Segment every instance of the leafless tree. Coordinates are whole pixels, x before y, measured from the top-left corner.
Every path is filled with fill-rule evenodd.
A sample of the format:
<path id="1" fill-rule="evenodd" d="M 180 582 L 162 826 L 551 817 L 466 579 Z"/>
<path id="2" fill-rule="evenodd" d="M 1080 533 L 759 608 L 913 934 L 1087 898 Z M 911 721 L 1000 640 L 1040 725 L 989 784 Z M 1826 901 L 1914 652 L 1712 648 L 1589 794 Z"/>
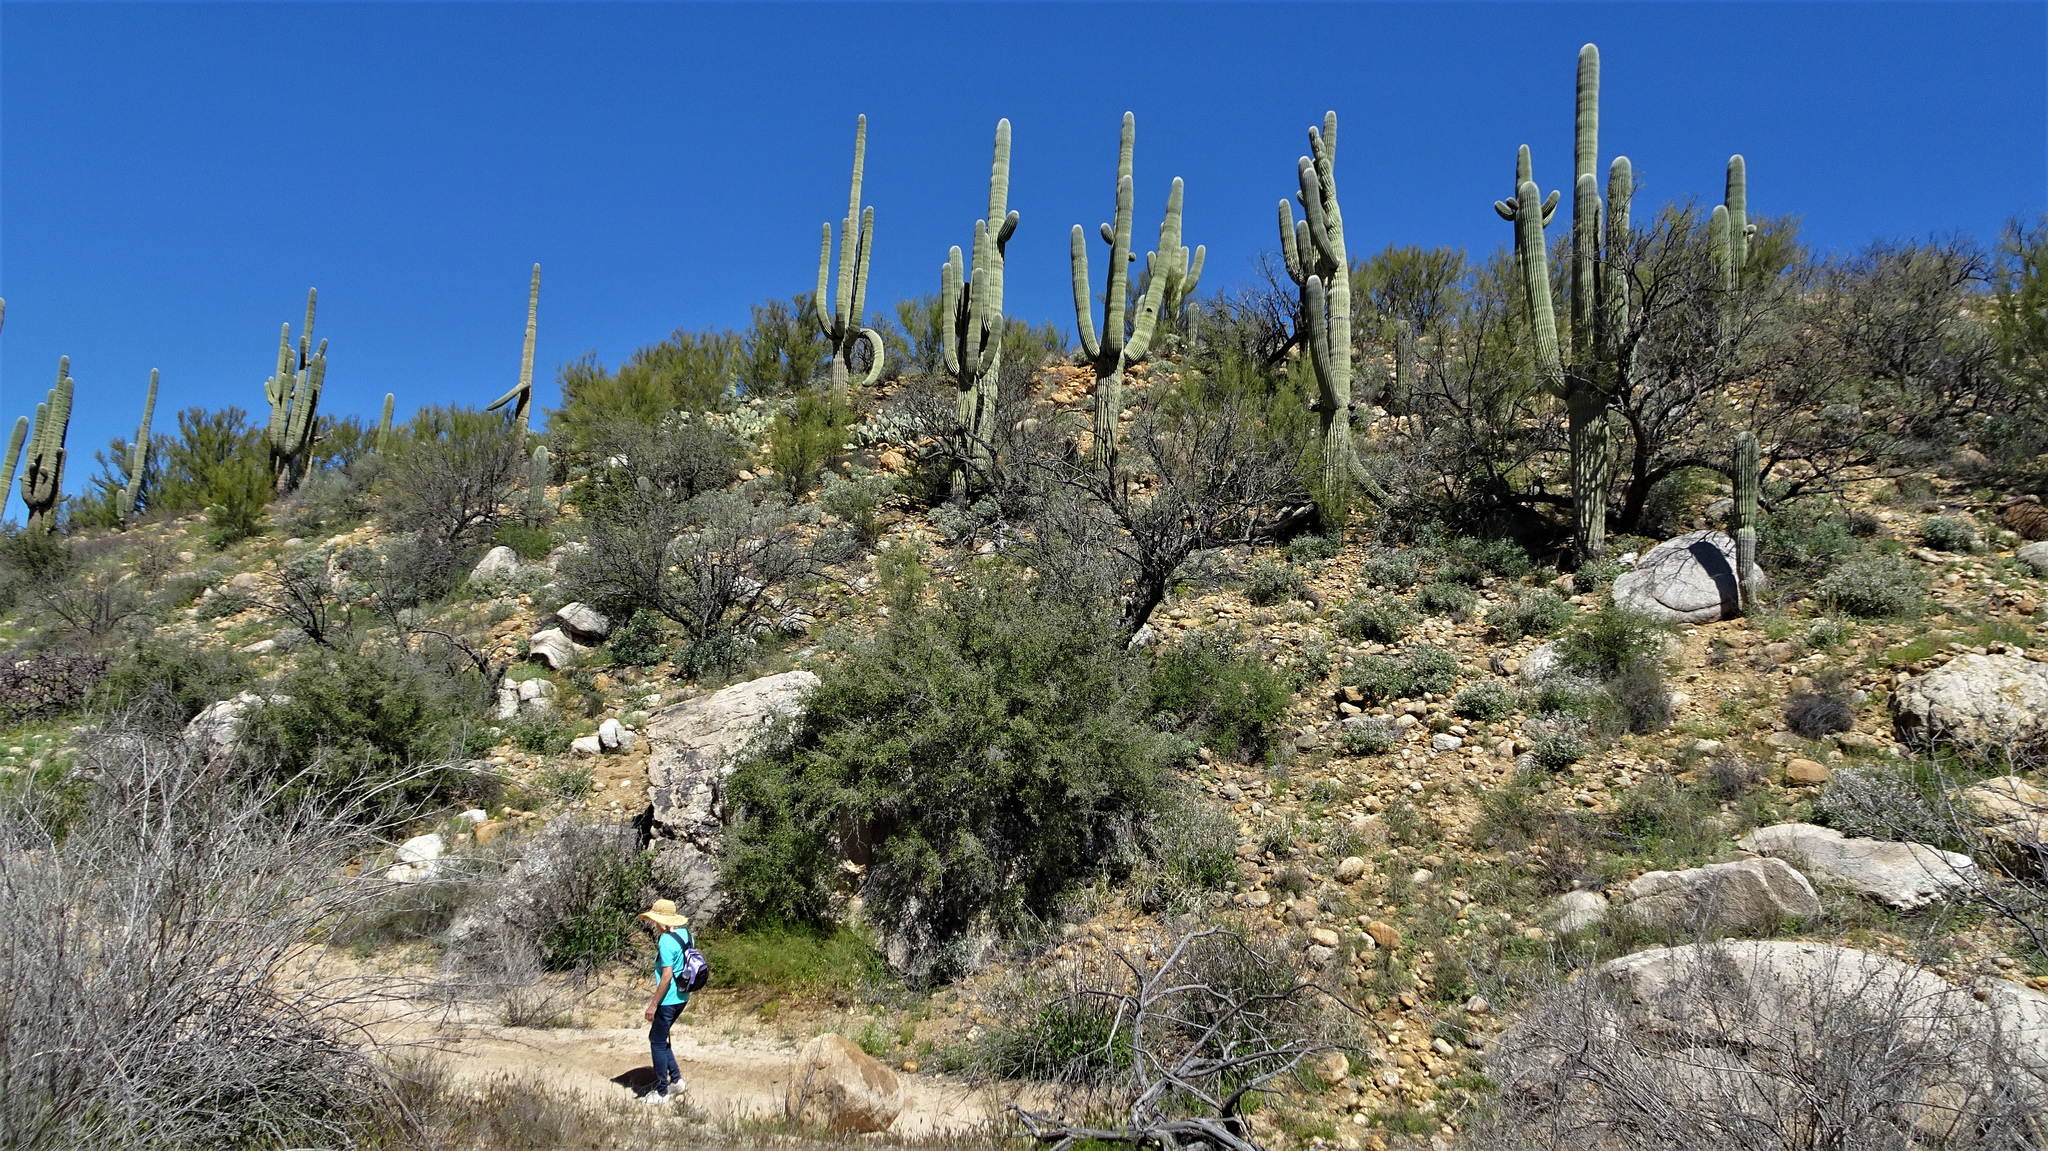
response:
<path id="1" fill-rule="evenodd" d="M 384 518 L 395 530 L 413 534 L 417 540 L 415 580 L 436 593 L 455 580 L 465 552 L 489 539 L 507 510 L 528 463 L 523 444 L 501 418 L 465 409 L 423 409 L 382 463 L 378 484 Z"/>
<path id="2" fill-rule="evenodd" d="M 815 574 L 818 562 L 798 536 L 786 506 L 772 496 L 757 502 L 743 491 L 713 491 L 679 504 L 630 484 L 604 512 L 590 518 L 586 550 L 564 565 L 573 592 L 589 602 L 643 606 L 677 622 L 700 641 L 741 632 L 772 613 L 781 595 Z"/>

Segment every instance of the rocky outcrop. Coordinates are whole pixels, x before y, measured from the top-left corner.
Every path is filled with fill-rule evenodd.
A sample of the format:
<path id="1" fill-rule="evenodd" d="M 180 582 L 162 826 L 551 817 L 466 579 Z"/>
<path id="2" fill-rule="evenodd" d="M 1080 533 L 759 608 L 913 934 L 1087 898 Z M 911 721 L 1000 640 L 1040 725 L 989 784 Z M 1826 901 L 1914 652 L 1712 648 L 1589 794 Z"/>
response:
<path id="1" fill-rule="evenodd" d="M 1652 871 L 1636 879 L 1626 888 L 1621 911 L 1649 925 L 1687 929 L 1769 929 L 1789 918 L 1807 918 L 1820 913 L 1818 898 L 1807 879 L 1782 860 L 1766 858 L 1742 860 L 1680 871 Z"/>
<path id="2" fill-rule="evenodd" d="M 529 656 L 556 670 L 564 670 L 574 667 L 581 650 L 561 628 L 550 628 L 534 633 L 529 640 Z"/>
<path id="3" fill-rule="evenodd" d="M 1735 543 L 1725 534 L 1712 530 L 1698 530 L 1661 543 L 1642 556 L 1634 570 L 1616 577 L 1611 594 L 1616 605 L 1667 623 L 1695 624 L 1733 618 L 1740 614 Z M 1764 577 L 1760 568 L 1752 572 L 1760 584 Z"/>
<path id="4" fill-rule="evenodd" d="M 904 1106 L 904 1088 L 895 1074 L 848 1039 L 836 1034 L 823 1034 L 809 1041 L 800 1051 L 792 1069 L 785 1109 L 787 1118 L 799 1127 L 820 1128 L 835 1133 L 863 1133 L 887 1131 Z"/>
<path id="5" fill-rule="evenodd" d="M 184 728 L 183 739 L 187 748 L 203 758 L 212 759 L 229 756 L 238 749 L 244 720 L 252 711 L 269 703 L 289 702 L 289 696 L 275 696 L 268 699 L 253 692 L 245 691 L 231 698 L 218 701 L 201 710 Z"/>
<path id="6" fill-rule="evenodd" d="M 1965 654 L 1923 675 L 1899 681 L 1891 698 L 1894 723 L 1900 739 L 1909 743 L 1942 740 L 1963 743 L 2037 746 L 2048 741 L 2048 666 L 2013 655 Z"/>
<path id="7" fill-rule="evenodd" d="M 607 638 L 612 626 L 609 616 L 581 602 L 571 602 L 558 609 L 555 614 L 563 629 L 580 642 L 592 645 Z"/>
<path id="8" fill-rule="evenodd" d="M 469 577 L 472 582 L 479 582 L 506 576 L 515 572 L 520 564 L 517 554 L 509 547 L 503 545 L 492 547 L 472 569 Z"/>
<path id="9" fill-rule="evenodd" d="M 2048 875 L 2048 793 L 2012 775 L 1979 782 L 1962 792 L 1961 803 L 1981 829 L 1986 840 L 1985 849 L 2007 870 L 2022 876 Z"/>
<path id="10" fill-rule="evenodd" d="M 1849 888 L 1898 909 L 1915 910 L 1969 886 L 1975 865 L 1968 856 L 1921 844 L 1846 837 L 1837 830 L 1804 823 L 1789 823 L 1760 828 L 1736 842 L 1738 846 L 1758 854 L 1786 860 L 1813 878 Z"/>
<path id="11" fill-rule="evenodd" d="M 654 831 L 668 841 L 662 848 L 664 863 L 682 886 L 675 896 L 679 907 L 692 916 L 713 914 L 717 911 L 716 864 L 725 816 L 720 788 L 737 752 L 775 716 L 792 716 L 800 712 L 805 697 L 819 683 L 816 675 L 806 671 L 793 671 L 745 682 L 662 710 L 648 723 L 650 794 Z"/>

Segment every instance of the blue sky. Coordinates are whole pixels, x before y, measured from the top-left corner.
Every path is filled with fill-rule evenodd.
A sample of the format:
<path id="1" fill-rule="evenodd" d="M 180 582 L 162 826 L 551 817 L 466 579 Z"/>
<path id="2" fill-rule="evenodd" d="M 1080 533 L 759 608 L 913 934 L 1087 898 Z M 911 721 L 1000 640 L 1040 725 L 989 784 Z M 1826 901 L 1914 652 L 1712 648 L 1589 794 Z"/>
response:
<path id="1" fill-rule="evenodd" d="M 1952 230 L 1992 239 L 2007 216 L 2048 209 L 2048 4 L 760 4 L 0 4 L 0 293 L 10 305 L 0 348 L 0 420 L 33 411 L 66 353 L 79 386 L 67 489 L 84 487 L 93 449 L 133 430 L 150 367 L 163 369 L 157 429 L 187 405 L 260 407 L 281 321 L 299 322 L 308 285 L 322 291 L 318 333 L 332 339 L 324 410 L 372 415 L 388 389 L 404 414 L 424 402 L 488 402 L 516 379 L 529 265 L 544 264 L 539 357 L 542 404 L 554 403 L 553 366 L 593 349 L 609 364 L 679 326 L 742 325 L 752 302 L 809 288 L 820 223 L 843 214 L 855 113 L 870 116 L 867 195 L 879 218 L 870 294 L 876 305 L 935 290 L 947 246 L 966 243 L 985 199 L 993 124 L 1007 115 L 1015 130 L 1009 310 L 1073 329 L 1066 233 L 1109 217 L 1119 115 L 1137 113 L 1138 234 L 1150 239 L 1171 177 L 1187 179 L 1187 240 L 1209 246 L 1205 289 L 1238 283 L 1275 239 L 1274 204 L 1291 190 L 1307 127 L 1332 107 L 1342 119 L 1338 176 L 1354 256 L 1397 242 L 1493 249 L 1507 237 L 1490 204 L 1509 190 L 1515 145 L 1530 143 L 1546 190 L 1568 174 L 1575 50 L 1590 40 L 1603 48 L 1603 157 L 1630 155 L 1652 203 L 1691 196 L 1717 203 L 1726 156 L 1747 155 L 1752 212 L 1801 214 L 1807 240 L 1825 249 Z"/>

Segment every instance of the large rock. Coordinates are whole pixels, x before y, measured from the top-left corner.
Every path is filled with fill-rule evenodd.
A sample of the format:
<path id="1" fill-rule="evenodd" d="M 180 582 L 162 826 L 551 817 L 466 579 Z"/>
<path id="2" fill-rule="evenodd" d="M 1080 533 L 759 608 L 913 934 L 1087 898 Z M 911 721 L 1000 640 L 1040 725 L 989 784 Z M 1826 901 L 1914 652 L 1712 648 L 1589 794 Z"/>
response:
<path id="1" fill-rule="evenodd" d="M 579 648 L 561 628 L 550 628 L 534 633 L 529 640 L 529 656 L 544 663 L 553 670 L 565 670 L 575 666 L 579 653 Z"/>
<path id="2" fill-rule="evenodd" d="M 386 878 L 395 882 L 414 882 L 436 877 L 439 873 L 440 861 L 445 851 L 445 842 L 439 834 L 432 833 L 410 838 L 398 847 L 394 855 L 395 863 L 386 871 Z"/>
<path id="3" fill-rule="evenodd" d="M 1758 854 L 1787 860 L 1812 877 L 1847 887 L 1900 910 L 1919 909 L 1954 891 L 1968 888 L 1975 865 L 1970 857 L 1921 844 L 1846 837 L 1837 830 L 1804 823 L 1788 823 L 1761 828 L 1737 841 L 1737 845 Z"/>
<path id="4" fill-rule="evenodd" d="M 822 1128 L 835 1133 L 886 1132 L 904 1106 L 904 1090 L 896 1075 L 854 1043 L 837 1034 L 823 1034 L 809 1041 L 800 1051 L 793 1067 L 785 1108 L 787 1117 L 798 1126 Z"/>
<path id="5" fill-rule="evenodd" d="M 1658 544 L 1641 558 L 1634 570 L 1616 577 L 1611 594 L 1617 605 L 1664 622 L 1695 624 L 1736 617 L 1740 613 L 1735 542 L 1722 532 L 1701 529 Z M 1753 565 L 1753 578 L 1763 581 L 1763 571 Z"/>
<path id="6" fill-rule="evenodd" d="M 1894 723 L 1900 739 L 1909 742 L 1944 740 L 1968 744 L 2004 744 L 2037 745 L 2048 740 L 2048 666 L 2013 655 L 1962 655 L 1925 675 L 1899 681 L 1891 698 Z"/>
<path id="7" fill-rule="evenodd" d="M 1517 673 L 1523 682 L 1532 686 L 1537 685 L 1562 668 L 1564 655 L 1560 641 L 1553 640 L 1540 645 L 1521 658 Z"/>
<path id="8" fill-rule="evenodd" d="M 807 694 L 818 685 L 818 676 L 806 671 L 792 671 L 753 680 L 663 709 L 648 723 L 650 795 L 655 832 L 673 842 L 661 851 L 665 862 L 687 890 L 678 894 L 678 906 L 692 916 L 716 914 L 717 906 L 715 876 L 725 814 L 721 794 L 722 780 L 731 772 L 736 753 L 774 717 L 798 715 Z"/>
<path id="9" fill-rule="evenodd" d="M 2026 564 L 2038 575 L 2048 575 L 2048 539 L 2023 545 L 2015 553 L 2015 558 Z"/>
<path id="10" fill-rule="evenodd" d="M 182 735 L 187 749 L 206 759 L 222 758 L 232 754 L 238 749 L 243 725 L 248 714 L 267 703 L 288 702 L 289 696 L 275 696 L 268 699 L 253 692 L 245 691 L 232 698 L 217 701 L 203 709 L 188 723 Z"/>
<path id="11" fill-rule="evenodd" d="M 1768 929 L 1788 918 L 1806 918 L 1820 914 L 1817 895 L 1807 879 L 1782 860 L 1766 858 L 1742 860 L 1680 871 L 1653 871 L 1635 879 L 1625 890 L 1622 912 L 1654 926 L 1688 929 Z"/>
<path id="12" fill-rule="evenodd" d="M 581 602 L 570 602 L 554 612 L 563 628 L 579 641 L 585 643 L 595 643 L 604 639 L 609 635 L 612 625 L 608 616 Z"/>
<path id="13" fill-rule="evenodd" d="M 519 565 L 518 555 L 509 547 L 500 545 L 491 548 L 473 568 L 470 574 L 470 581 L 477 582 L 507 576 L 516 571 Z"/>
<path id="14" fill-rule="evenodd" d="M 1961 793 L 1962 804 L 1983 830 L 1989 851 L 2007 870 L 2020 875 L 2038 876 L 2048 872 L 2048 793 L 2012 775 L 1979 782 Z"/>

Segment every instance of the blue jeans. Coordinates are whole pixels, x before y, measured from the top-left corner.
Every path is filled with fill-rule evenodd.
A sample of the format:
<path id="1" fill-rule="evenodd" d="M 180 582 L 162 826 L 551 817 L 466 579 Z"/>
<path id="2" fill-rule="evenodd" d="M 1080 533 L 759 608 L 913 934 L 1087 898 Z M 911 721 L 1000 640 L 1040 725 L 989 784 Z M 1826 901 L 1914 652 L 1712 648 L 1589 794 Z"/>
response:
<path id="1" fill-rule="evenodd" d="M 649 1038 L 656 1083 L 655 1091 L 665 1093 L 672 1084 L 681 1082 L 682 1076 L 669 1042 L 670 1031 L 676 1019 L 684 1009 L 686 1003 L 662 1004 L 657 1009 L 649 1034 Z"/>

